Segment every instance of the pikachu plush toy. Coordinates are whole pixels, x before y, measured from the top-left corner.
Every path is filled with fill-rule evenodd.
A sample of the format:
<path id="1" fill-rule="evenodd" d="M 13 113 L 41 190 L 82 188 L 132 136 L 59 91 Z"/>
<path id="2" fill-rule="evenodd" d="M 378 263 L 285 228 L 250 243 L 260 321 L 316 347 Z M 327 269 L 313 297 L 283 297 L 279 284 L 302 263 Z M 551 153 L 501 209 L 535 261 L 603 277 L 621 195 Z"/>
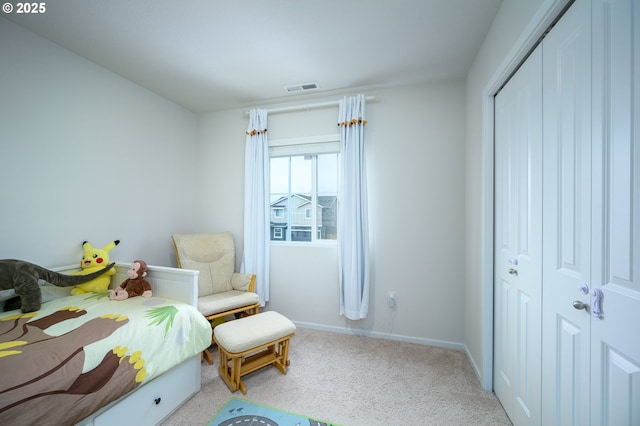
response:
<path id="1" fill-rule="evenodd" d="M 119 244 L 120 240 L 114 240 L 101 249 L 93 247 L 89 242 L 85 241 L 82 245 L 84 252 L 82 259 L 80 263 L 82 270 L 71 274 L 72 275 L 86 275 L 96 271 L 102 270 L 109 262 L 109 252 Z M 94 279 L 85 283 L 77 285 L 70 293 L 74 295 L 88 293 L 100 293 L 108 291 L 111 279 L 111 276 L 115 274 L 115 268 L 111 268 L 109 271 Z"/>

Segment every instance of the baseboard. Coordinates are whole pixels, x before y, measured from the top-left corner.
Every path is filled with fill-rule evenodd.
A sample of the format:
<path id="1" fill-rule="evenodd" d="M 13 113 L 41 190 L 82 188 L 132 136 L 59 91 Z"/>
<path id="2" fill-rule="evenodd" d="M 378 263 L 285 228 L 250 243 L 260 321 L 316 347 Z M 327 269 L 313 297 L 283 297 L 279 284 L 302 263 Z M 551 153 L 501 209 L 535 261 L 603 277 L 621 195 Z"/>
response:
<path id="1" fill-rule="evenodd" d="M 484 383 L 483 380 L 480 369 L 479 369 L 477 364 L 471 353 L 466 345 L 464 345 L 464 350 L 476 376 L 481 384 L 481 385 Z M 485 389 L 483 385 L 483 389 L 486 391 L 492 391 L 492 389 Z"/>
<path id="2" fill-rule="evenodd" d="M 340 327 L 329 326 L 303 322 L 298 322 L 294 321 L 294 323 L 297 327 L 337 333 L 369 337 L 373 338 L 419 344 L 429 346 L 433 346 L 446 348 L 464 351 L 469 354 L 464 344 L 460 343 L 429 339 L 386 333 L 377 332 L 358 329 L 348 329 Z"/>

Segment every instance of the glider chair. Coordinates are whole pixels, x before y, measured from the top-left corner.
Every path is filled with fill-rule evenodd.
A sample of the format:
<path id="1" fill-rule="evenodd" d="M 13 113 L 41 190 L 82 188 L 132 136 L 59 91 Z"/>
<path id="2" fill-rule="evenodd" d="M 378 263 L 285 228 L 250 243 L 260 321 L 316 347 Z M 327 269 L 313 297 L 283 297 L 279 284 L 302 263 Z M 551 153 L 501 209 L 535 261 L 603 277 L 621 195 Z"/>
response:
<path id="1" fill-rule="evenodd" d="M 256 275 L 250 274 L 235 273 L 235 248 L 232 235 L 228 232 L 218 233 L 172 234 L 177 263 L 179 268 L 199 270 L 198 285 L 198 309 L 214 327 L 218 324 L 217 320 L 229 315 L 258 314 L 260 305 L 258 296 L 255 292 Z M 205 350 L 202 354 L 209 364 L 213 364 L 213 359 L 209 351 Z M 212 345 L 216 341 L 212 332 Z"/>

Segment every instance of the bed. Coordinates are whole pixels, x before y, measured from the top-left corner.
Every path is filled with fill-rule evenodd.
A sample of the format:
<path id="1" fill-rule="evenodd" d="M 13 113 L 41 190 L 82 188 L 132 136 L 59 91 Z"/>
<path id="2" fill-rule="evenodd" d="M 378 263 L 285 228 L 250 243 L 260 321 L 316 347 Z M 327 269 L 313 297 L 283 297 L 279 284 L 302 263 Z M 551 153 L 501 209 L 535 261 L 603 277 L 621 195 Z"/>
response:
<path id="1" fill-rule="evenodd" d="M 201 352 L 211 344 L 211 326 L 197 310 L 197 271 L 149 265 L 147 278 L 152 286 L 152 298 L 136 297 L 121 301 L 111 301 L 106 294 L 69 295 L 70 288 L 41 286 L 44 303 L 39 311 L 27 314 L 18 311 L 0 312 L 0 425 L 48 424 L 69 425 L 158 424 L 201 388 Z M 110 287 L 115 287 L 124 281 L 129 264 L 118 263 Z M 69 274 L 77 267 L 61 267 L 54 270 Z"/>

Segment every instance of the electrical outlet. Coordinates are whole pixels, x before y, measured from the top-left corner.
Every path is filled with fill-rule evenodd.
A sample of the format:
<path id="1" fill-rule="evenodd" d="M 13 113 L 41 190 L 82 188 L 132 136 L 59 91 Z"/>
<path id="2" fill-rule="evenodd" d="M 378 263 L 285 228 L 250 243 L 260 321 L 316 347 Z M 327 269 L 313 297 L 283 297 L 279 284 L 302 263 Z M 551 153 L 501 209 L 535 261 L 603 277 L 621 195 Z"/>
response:
<path id="1" fill-rule="evenodd" d="M 388 303 L 389 307 L 393 309 L 396 306 L 395 291 L 389 291 L 388 294 Z"/>

